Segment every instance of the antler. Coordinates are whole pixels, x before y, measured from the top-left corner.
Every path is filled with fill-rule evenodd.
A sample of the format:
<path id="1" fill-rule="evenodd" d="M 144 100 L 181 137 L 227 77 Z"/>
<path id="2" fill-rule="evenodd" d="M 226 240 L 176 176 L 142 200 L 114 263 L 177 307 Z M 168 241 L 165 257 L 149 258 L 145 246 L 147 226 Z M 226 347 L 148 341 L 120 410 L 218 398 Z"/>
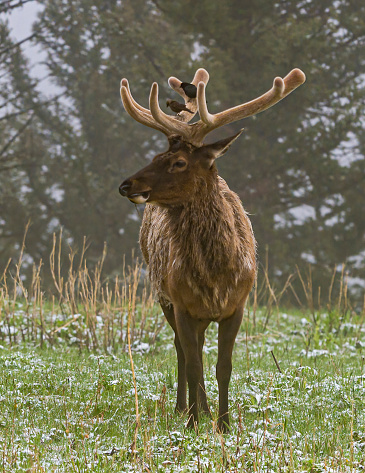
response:
<path id="1" fill-rule="evenodd" d="M 122 79 L 120 93 L 125 110 L 137 121 L 143 124 L 158 130 L 169 136 L 173 134 L 178 134 L 189 142 L 191 133 L 188 123 L 195 115 L 198 111 L 197 98 L 192 99 L 186 96 L 184 92 L 180 87 L 181 81 L 174 77 L 170 77 L 169 81 L 169 85 L 184 98 L 186 104 L 192 113 L 182 111 L 178 116 L 173 117 L 164 113 L 161 109 L 158 102 L 158 83 L 152 83 L 149 101 L 150 110 L 143 107 L 136 102 L 132 96 L 127 79 Z M 200 83 L 206 85 L 209 80 L 209 73 L 204 69 L 197 69 L 192 83 L 197 86 Z"/>
<path id="2" fill-rule="evenodd" d="M 168 136 L 178 134 L 193 145 L 200 146 L 205 136 L 215 129 L 222 126 L 256 114 L 272 106 L 284 98 L 299 86 L 305 82 L 305 74 L 299 69 L 294 69 L 283 79 L 277 76 L 274 80 L 273 86 L 268 92 L 253 100 L 213 115 L 208 112 L 205 94 L 206 85 L 209 79 L 209 73 L 204 69 L 198 69 L 192 82 L 197 88 L 197 98 L 192 99 L 186 96 L 181 86 L 181 81 L 174 77 L 170 77 L 169 86 L 183 97 L 193 114 L 182 112 L 176 117 L 165 114 L 160 108 L 158 102 L 158 84 L 153 82 L 150 95 L 150 110 L 143 108 L 133 98 L 130 92 L 127 79 L 123 79 L 121 83 L 121 96 L 126 111 L 135 119 L 141 123 L 161 131 Z M 195 114 L 199 109 L 200 120 L 193 124 L 188 124 Z"/>
<path id="3" fill-rule="evenodd" d="M 299 69 L 294 69 L 283 79 L 277 76 L 274 80 L 272 88 L 268 92 L 253 100 L 248 102 L 213 115 L 208 112 L 205 95 L 205 84 L 201 82 L 198 85 L 197 97 L 199 106 L 199 112 L 201 120 L 207 127 L 201 130 L 204 136 L 213 130 L 221 126 L 237 121 L 265 110 L 280 101 L 305 81 L 305 74 Z"/>

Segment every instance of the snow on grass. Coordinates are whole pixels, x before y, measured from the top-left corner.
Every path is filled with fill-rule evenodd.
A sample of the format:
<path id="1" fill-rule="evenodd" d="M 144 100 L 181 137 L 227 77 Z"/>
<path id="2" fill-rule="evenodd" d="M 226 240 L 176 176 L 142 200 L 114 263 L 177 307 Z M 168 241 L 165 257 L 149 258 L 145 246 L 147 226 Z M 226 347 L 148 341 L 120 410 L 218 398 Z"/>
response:
<path id="1" fill-rule="evenodd" d="M 134 340 L 132 344 L 140 418 L 137 430 L 137 444 L 133 443 L 136 426 L 135 393 L 129 357 L 125 349 L 117 346 L 107 354 L 88 351 L 72 344 L 65 333 L 64 343 L 42 349 L 26 344 L 12 348 L 4 344 L 0 356 L 0 444 L 2 453 L 1 464 L 4 471 L 95 472 L 312 472 L 359 472 L 365 470 L 365 413 L 364 330 L 359 316 L 344 317 L 333 313 L 318 314 L 315 324 L 307 314 L 280 314 L 263 330 L 264 312 L 256 314 L 256 329 L 250 323 L 244 323 L 235 347 L 230 393 L 231 432 L 223 436 L 216 433 L 218 394 L 215 372 L 217 349 L 217 329 L 215 325 L 208 328 L 204 356 L 207 398 L 212 411 L 212 420 L 202 416 L 198 434 L 185 428 L 186 416 L 174 414 L 177 371 L 172 332 L 167 325 L 163 326 L 152 344 L 147 341 L 149 336 Z M 271 355 L 271 349 L 275 354 L 282 372 L 278 371 Z M 73 334 L 72 324 L 63 329 Z"/>

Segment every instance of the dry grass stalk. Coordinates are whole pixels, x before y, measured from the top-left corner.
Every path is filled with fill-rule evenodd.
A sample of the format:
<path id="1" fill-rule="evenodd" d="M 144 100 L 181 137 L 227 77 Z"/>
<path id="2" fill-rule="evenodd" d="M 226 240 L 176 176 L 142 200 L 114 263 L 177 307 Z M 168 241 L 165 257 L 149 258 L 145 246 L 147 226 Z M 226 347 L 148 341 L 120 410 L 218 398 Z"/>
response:
<path id="1" fill-rule="evenodd" d="M 55 232 L 53 235 L 53 245 L 52 250 L 50 256 L 50 267 L 54 285 L 58 292 L 60 300 L 61 301 L 63 297 L 63 279 L 61 276 L 61 255 L 62 247 L 61 249 L 62 233 L 62 227 L 60 230 L 59 239 L 57 265 L 55 261 L 55 256 L 57 244 L 57 238 Z"/>
<path id="2" fill-rule="evenodd" d="M 258 274 L 256 273 L 254 288 L 254 292 L 253 299 L 254 299 L 253 304 L 253 326 L 255 330 L 256 328 L 256 314 L 258 306 L 258 292 L 257 288 L 258 284 Z"/>
<path id="3" fill-rule="evenodd" d="M 335 266 L 333 271 L 330 285 L 329 290 L 328 301 L 327 308 L 330 313 L 332 306 L 332 293 L 335 279 L 336 273 L 336 266 Z"/>
<path id="4" fill-rule="evenodd" d="M 344 278 L 345 264 L 342 264 L 341 274 L 340 281 L 340 286 L 338 302 L 337 307 L 338 312 L 340 313 L 341 309 L 341 305 L 343 293 Z"/>
<path id="5" fill-rule="evenodd" d="M 291 283 L 290 284 L 293 274 L 289 275 L 281 291 L 274 292 L 276 291 L 270 282 L 268 268 L 263 268 L 264 276 L 264 294 L 269 294 L 266 304 L 265 303 L 266 309 L 266 315 L 264 325 L 264 330 L 268 324 L 268 323 L 273 311 L 273 304 L 275 304 L 277 317 L 279 317 L 280 309 L 280 303 L 283 296 L 286 292 Z"/>
<path id="6" fill-rule="evenodd" d="M 305 282 L 298 266 L 296 266 L 297 272 L 298 275 L 304 292 L 307 303 L 308 306 L 311 312 L 314 324 L 315 322 L 316 324 L 316 313 L 314 304 L 313 293 L 312 269 L 311 265 L 310 264 L 309 266 L 309 270 L 307 278 L 307 282 Z"/>
<path id="7" fill-rule="evenodd" d="M 276 366 L 279 372 L 282 373 L 281 369 L 277 360 L 275 356 L 273 351 L 271 350 L 270 352 L 272 356 Z"/>
<path id="8" fill-rule="evenodd" d="M 129 353 L 133 382 L 135 394 L 136 423 L 135 427 L 133 443 L 131 447 L 132 452 L 134 453 L 136 448 L 138 432 L 140 421 L 139 409 L 138 398 L 137 386 L 135 374 L 134 365 L 131 347 L 131 332 L 130 328 L 131 326 L 132 314 L 134 314 L 133 299 L 135 303 L 134 297 L 135 293 L 134 289 L 135 288 L 131 289 L 131 285 L 129 285 L 129 293 L 128 318 L 127 330 L 128 342 L 128 353 Z"/>

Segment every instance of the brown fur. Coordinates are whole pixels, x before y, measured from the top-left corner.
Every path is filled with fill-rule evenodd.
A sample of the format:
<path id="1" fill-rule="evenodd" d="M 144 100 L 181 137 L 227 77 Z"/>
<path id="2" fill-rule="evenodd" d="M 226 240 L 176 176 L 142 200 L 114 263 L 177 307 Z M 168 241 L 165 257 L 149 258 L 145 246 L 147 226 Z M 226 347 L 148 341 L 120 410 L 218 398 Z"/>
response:
<path id="1" fill-rule="evenodd" d="M 152 163 L 121 184 L 120 191 L 134 202 L 147 201 L 140 233 L 140 245 L 149 269 L 150 279 L 159 296 L 160 302 L 168 321 L 175 333 L 175 342 L 178 358 L 178 375 L 177 410 L 186 411 L 186 381 L 189 385 L 189 426 L 194 426 L 198 419 L 198 405 L 207 413 L 209 413 L 203 378 L 202 353 L 205 329 L 212 320 L 219 323 L 217 376 L 220 394 L 218 429 L 225 432 L 229 423 L 228 412 L 228 386 L 232 367 L 231 359 L 234 342 L 240 325 L 246 300 L 254 282 L 256 272 L 255 255 L 255 242 L 251 225 L 238 197 L 218 175 L 214 160 L 228 149 L 239 134 L 211 145 L 196 147 L 176 137 L 170 139 L 170 149 L 166 152 L 156 156 Z"/>
<path id="2" fill-rule="evenodd" d="M 174 279 L 180 284 L 184 282 L 199 302 L 197 311 L 193 309 L 191 315 L 216 321 L 232 314 L 232 302 L 242 297 L 241 292 L 251 288 L 255 275 L 255 244 L 251 224 L 236 194 L 229 189 L 225 181 L 217 175 L 208 183 L 201 179 L 197 179 L 194 199 L 186 204 L 178 207 L 166 208 L 153 204 L 147 204 L 144 214 L 140 234 L 140 245 L 145 259 L 148 263 L 150 280 L 162 300 L 172 303 L 172 298 L 168 289 L 168 281 Z"/>
<path id="3" fill-rule="evenodd" d="M 121 81 L 121 97 L 126 111 L 140 123 L 163 132 L 169 139 L 170 147 L 168 151 L 155 157 L 152 163 L 121 184 L 120 193 L 135 203 L 147 203 L 140 233 L 140 245 L 149 269 L 151 281 L 157 292 L 166 318 L 174 331 L 178 363 L 178 385 L 176 410 L 186 411 L 186 385 L 189 385 L 189 417 L 188 426 L 195 427 L 198 420 L 198 407 L 210 415 L 204 384 L 202 354 L 205 330 L 211 321 L 218 321 L 218 359 L 216 370 L 219 392 L 219 406 L 218 431 L 225 432 L 229 426 L 228 403 L 228 389 L 232 367 L 231 359 L 234 343 L 242 320 L 245 303 L 254 282 L 256 272 L 255 257 L 255 242 L 250 222 L 237 196 L 218 175 L 214 161 L 226 151 L 239 134 L 211 145 L 202 145 L 204 137 L 216 128 L 260 112 L 270 107 L 289 94 L 306 80 L 302 70 L 294 69 L 283 79 L 276 77 L 270 90 L 256 99 L 213 115 L 208 112 L 205 96 L 205 88 L 209 79 L 209 73 L 203 68 L 196 70 L 192 83 L 197 89 L 196 97 L 187 96 L 181 87 L 182 81 L 170 76 L 169 86 L 182 96 L 191 113 L 181 112 L 177 118 L 166 115 L 159 107 L 157 82 L 152 85 L 150 96 L 150 110 L 140 106 L 132 97 L 127 79 Z M 187 124 L 199 110 L 200 120 L 192 124 Z"/>

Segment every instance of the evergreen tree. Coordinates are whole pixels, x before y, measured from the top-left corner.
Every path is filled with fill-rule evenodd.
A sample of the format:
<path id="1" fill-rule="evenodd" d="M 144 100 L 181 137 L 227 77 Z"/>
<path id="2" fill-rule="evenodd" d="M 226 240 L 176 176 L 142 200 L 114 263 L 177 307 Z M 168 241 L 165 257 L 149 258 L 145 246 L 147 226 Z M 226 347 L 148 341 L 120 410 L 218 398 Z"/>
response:
<path id="1" fill-rule="evenodd" d="M 260 115 L 234 127 L 245 126 L 244 137 L 219 164 L 222 173 L 239 194 L 251 217 L 259 246 L 259 259 L 264 260 L 265 246 L 269 248 L 269 267 L 272 275 L 283 275 L 284 280 L 297 265 L 313 264 L 323 271 L 318 274 L 323 283 L 330 277 L 335 263 L 347 263 L 352 273 L 355 260 L 358 267 L 364 265 L 364 235 L 362 214 L 352 209 L 364 204 L 364 178 L 363 155 L 358 146 L 363 128 L 364 84 L 363 78 L 365 64 L 362 58 L 365 39 L 365 7 L 352 0 L 311 2 L 281 1 L 274 4 L 265 0 L 257 2 L 230 0 L 223 2 L 171 2 L 160 0 L 155 3 L 185 32 L 195 35 L 197 48 L 200 52 L 200 63 L 206 66 L 211 75 L 208 91 L 209 108 L 214 112 L 254 98 L 267 90 L 276 75 L 284 75 L 294 67 L 300 67 L 307 74 L 307 82 L 284 101 Z"/>
<path id="2" fill-rule="evenodd" d="M 211 77 L 207 91 L 208 107 L 213 113 L 252 99 L 269 89 L 276 75 L 284 76 L 294 67 L 300 67 L 307 74 L 307 82 L 284 101 L 262 114 L 213 133 L 209 140 L 228 135 L 244 125 L 245 133 L 218 165 L 231 188 L 238 192 L 251 217 L 259 246 L 259 261 L 269 247 L 269 267 L 272 276 L 285 279 L 299 265 L 310 263 L 319 268 L 317 284 L 326 285 L 334 265 L 346 262 L 353 277 L 363 277 L 365 254 L 363 209 L 364 201 L 364 63 L 362 54 L 365 38 L 365 6 L 352 0 L 299 2 L 292 0 L 266 1 L 211 0 L 172 2 L 167 0 L 51 1 L 42 1 L 43 10 L 34 26 L 31 41 L 42 48 L 47 57 L 46 66 L 57 93 L 48 97 L 30 76 L 28 64 L 21 50 L 10 38 L 7 25 L 1 23 L 3 71 L 0 110 L 10 110 L 11 115 L 0 120 L 0 149 L 6 148 L 0 157 L 1 202 L 0 239 L 1 263 L 5 265 L 8 257 L 16 254 L 27 219 L 31 218 L 33 225 L 28 236 L 27 252 L 33 259 L 48 258 L 52 232 L 62 225 L 67 242 L 80 248 L 84 235 L 88 237 L 90 261 L 94 261 L 101 255 L 104 241 L 108 243 L 107 274 L 118 272 L 123 255 L 138 245 L 139 216 L 134 207 L 117 193 L 120 182 L 147 163 L 154 154 L 166 148 L 166 137 L 132 120 L 120 104 L 119 85 L 122 76 L 129 79 L 133 96 L 147 107 L 150 84 L 159 81 L 161 102 L 174 97 L 166 82 L 170 74 L 189 81 L 197 67 L 206 67 Z"/>

